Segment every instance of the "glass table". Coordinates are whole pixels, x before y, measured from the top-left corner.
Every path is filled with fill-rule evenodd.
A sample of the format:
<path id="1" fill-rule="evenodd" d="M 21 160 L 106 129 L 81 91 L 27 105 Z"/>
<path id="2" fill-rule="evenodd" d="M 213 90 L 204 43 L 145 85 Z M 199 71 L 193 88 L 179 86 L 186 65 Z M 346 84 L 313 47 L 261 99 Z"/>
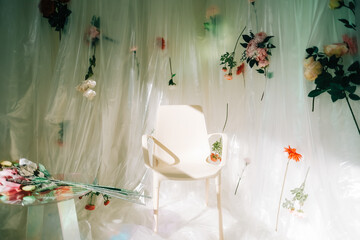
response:
<path id="1" fill-rule="evenodd" d="M 13 205 L 21 205 L 27 209 L 26 230 L 26 239 L 30 240 L 45 239 L 52 239 L 58 237 L 65 240 L 81 240 L 80 235 L 74 198 L 85 194 L 89 192 L 89 190 L 73 186 L 60 186 L 53 189 L 40 192 L 33 191 L 35 192 L 28 191 L 14 192 L 9 194 L 0 196 L 0 203 L 9 205 L 10 208 Z M 74 175 L 66 176 L 62 175 L 62 178 L 68 180 L 74 180 Z"/>

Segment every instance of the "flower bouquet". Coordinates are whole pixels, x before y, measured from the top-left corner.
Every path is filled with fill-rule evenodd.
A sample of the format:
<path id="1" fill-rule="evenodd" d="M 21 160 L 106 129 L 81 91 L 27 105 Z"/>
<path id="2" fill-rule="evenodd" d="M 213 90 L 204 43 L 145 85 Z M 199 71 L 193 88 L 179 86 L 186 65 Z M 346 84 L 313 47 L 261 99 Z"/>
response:
<path id="1" fill-rule="evenodd" d="M 119 198 L 135 203 L 141 203 L 140 198 L 149 197 L 133 191 L 106 186 L 101 186 L 94 184 L 89 184 L 77 182 L 62 180 L 52 177 L 43 165 L 34 163 L 22 157 L 18 162 L 2 161 L 0 168 L 0 202 L 11 204 L 19 204 L 24 205 L 44 203 L 64 200 L 72 198 L 75 196 L 82 196 L 88 194 L 102 194 L 107 201 L 111 197 Z"/>

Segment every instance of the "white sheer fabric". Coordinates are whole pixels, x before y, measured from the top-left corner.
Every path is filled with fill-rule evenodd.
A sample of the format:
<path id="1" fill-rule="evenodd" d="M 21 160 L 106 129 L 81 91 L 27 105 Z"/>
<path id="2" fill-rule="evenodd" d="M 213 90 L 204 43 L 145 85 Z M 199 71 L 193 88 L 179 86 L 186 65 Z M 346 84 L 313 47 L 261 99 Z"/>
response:
<path id="1" fill-rule="evenodd" d="M 151 192 L 151 180 L 144 166 L 141 148 L 141 135 L 151 133 L 157 107 L 163 103 L 203 105 L 209 132 L 220 132 L 225 120 L 227 102 L 229 106 L 228 120 L 225 130 L 229 137 L 228 161 L 223 171 L 224 239 L 356 239 L 360 237 L 360 161 L 360 138 L 345 100 L 332 103 L 329 94 L 324 94 L 315 99 L 315 112 L 311 111 L 312 99 L 306 96 L 316 85 L 304 79 L 302 62 L 306 55 L 305 48 L 341 42 L 343 33 L 360 38 L 360 33 L 344 27 L 339 18 L 356 20 L 348 9 L 330 10 L 328 1 L 318 0 L 260 0 L 256 1 L 257 25 L 253 6 L 246 0 L 184 0 L 180 1 L 156 0 L 116 0 L 74 0 L 69 3 L 71 13 L 60 42 L 58 35 L 40 14 L 37 1 L 20 0 L 12 1 L 0 0 L 0 27 L 5 31 L 0 46 L 0 103 L 0 159 L 14 160 L 24 157 L 43 164 L 53 173 L 80 172 L 92 181 L 97 177 L 99 184 Z M 114 199 L 109 206 L 102 206 L 101 200 L 93 212 L 83 210 L 87 200 L 76 201 L 82 239 L 217 239 L 216 200 L 212 199 L 208 208 L 204 206 L 205 183 L 164 183 L 161 187 L 166 189 L 160 197 L 159 234 L 152 234 L 152 203 L 141 206 Z M 275 37 L 271 41 L 276 47 L 272 52 L 270 70 L 274 76 L 266 82 L 263 76 L 246 66 L 245 85 L 242 75 L 237 75 L 230 81 L 224 79 L 219 60 L 221 55 L 232 50 L 239 34 L 246 25 L 245 33 L 263 31 Z M 304 206 L 305 215 L 300 218 L 281 208 L 279 220 L 279 231 L 275 231 L 277 209 L 287 158 L 283 151 L 289 144 L 304 156 L 302 162 L 290 162 L 283 198 L 291 198 L 290 189 L 301 186 L 309 166 L 310 170 L 305 189 L 309 196 Z M 74 88 L 84 79 L 92 51 L 84 37 L 93 15 L 100 16 L 100 34 L 114 40 L 101 39 L 96 49 L 96 62 L 93 79 L 97 82 L 95 97 L 91 102 Z M 0 233 L 7 239 L 22 239 L 21 231 L 26 217 L 22 208 L 0 206 Z M 208 9 L 218 10 L 220 17 L 214 32 L 203 30 Z M 236 195 L 234 193 L 237 181 L 247 160 L 251 162 L 246 168 Z M 355 115 L 360 122 L 360 102 L 350 101 Z M 170 58 L 176 89 L 169 89 Z M 62 144 L 58 144 L 60 125 L 63 129 Z M 358 0 L 356 25 L 360 25 L 359 16 L 360 4 Z M 345 57 L 345 61 L 360 59 L 358 55 Z M 242 47 L 238 45 L 235 57 L 240 58 Z M 161 37 L 165 42 L 165 49 L 161 49 Z M 183 189 L 192 190 L 184 197 Z M 259 100 L 265 88 L 264 100 Z M 132 50 L 136 46 L 136 55 Z"/>

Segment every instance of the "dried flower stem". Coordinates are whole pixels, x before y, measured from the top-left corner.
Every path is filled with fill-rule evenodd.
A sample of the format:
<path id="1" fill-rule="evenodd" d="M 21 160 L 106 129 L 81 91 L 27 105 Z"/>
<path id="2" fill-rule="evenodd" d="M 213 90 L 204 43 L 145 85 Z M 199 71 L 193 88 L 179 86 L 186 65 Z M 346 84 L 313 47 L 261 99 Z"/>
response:
<path id="1" fill-rule="evenodd" d="M 347 96 L 345 94 L 345 98 L 349 107 L 350 110 L 356 126 L 359 133 L 360 136 L 360 130 L 358 125 L 354 114 L 350 104 Z"/>
<path id="2" fill-rule="evenodd" d="M 226 117 L 222 132 L 224 132 L 227 122 L 228 118 L 228 104 L 227 102 L 226 113 Z"/>
<path id="3" fill-rule="evenodd" d="M 285 173 L 282 186 L 280 197 L 278 206 L 277 217 L 275 231 L 277 231 L 278 225 L 279 216 L 281 203 L 284 187 L 287 173 L 290 160 L 289 158 L 286 166 L 286 168 Z"/>
<path id="4" fill-rule="evenodd" d="M 237 185 L 235 191 L 234 195 L 236 195 L 239 185 L 239 184 L 241 180 L 246 167 L 247 167 L 248 163 L 246 163 L 244 167 L 240 176 L 239 177 Z"/>

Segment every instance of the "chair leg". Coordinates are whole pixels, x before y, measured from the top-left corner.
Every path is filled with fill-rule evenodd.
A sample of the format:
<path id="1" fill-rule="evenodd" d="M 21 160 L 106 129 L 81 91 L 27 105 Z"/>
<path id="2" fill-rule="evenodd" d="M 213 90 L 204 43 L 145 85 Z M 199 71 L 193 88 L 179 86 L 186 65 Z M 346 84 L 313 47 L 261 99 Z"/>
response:
<path id="1" fill-rule="evenodd" d="M 208 206 L 209 192 L 209 178 L 206 178 L 206 182 L 205 195 L 206 206 Z"/>
<path id="2" fill-rule="evenodd" d="M 223 240 L 223 224 L 222 217 L 221 200 L 221 173 L 219 173 L 218 176 L 215 177 L 216 186 L 217 200 L 217 205 L 219 217 L 219 239 L 222 240 Z"/>
<path id="3" fill-rule="evenodd" d="M 153 172 L 153 204 L 154 222 L 154 232 L 157 233 L 158 229 L 158 216 L 159 198 L 159 193 L 160 183 L 159 178 L 157 173 Z"/>

